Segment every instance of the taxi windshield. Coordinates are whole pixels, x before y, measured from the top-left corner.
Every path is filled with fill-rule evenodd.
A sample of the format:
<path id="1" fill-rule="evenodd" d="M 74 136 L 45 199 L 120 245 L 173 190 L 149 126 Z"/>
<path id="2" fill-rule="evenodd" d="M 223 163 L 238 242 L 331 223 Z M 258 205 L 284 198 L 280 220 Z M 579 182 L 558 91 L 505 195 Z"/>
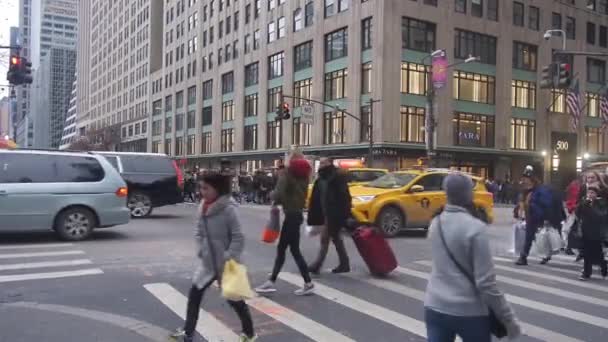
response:
<path id="1" fill-rule="evenodd" d="M 366 185 L 367 187 L 382 188 L 388 189 L 395 188 L 399 188 L 405 186 L 411 182 L 416 176 L 416 174 L 406 173 L 391 173 L 383 176 L 371 182 Z"/>

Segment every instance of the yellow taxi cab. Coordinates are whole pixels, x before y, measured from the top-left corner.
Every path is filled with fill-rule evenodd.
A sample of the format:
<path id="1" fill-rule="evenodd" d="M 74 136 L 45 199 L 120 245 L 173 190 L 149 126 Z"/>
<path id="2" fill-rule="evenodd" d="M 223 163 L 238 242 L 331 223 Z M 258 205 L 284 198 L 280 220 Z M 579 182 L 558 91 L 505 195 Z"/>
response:
<path id="1" fill-rule="evenodd" d="M 445 169 L 412 169 L 390 173 L 364 185 L 356 186 L 350 188 L 353 203 L 352 214 L 357 221 L 364 224 L 373 224 L 381 228 L 385 235 L 389 237 L 395 236 L 401 231 L 407 228 L 428 228 L 433 214 L 446 204 L 446 196 L 442 188 L 443 179 L 452 171 Z M 474 205 L 479 215 L 489 222 L 493 221 L 493 195 L 488 192 L 482 179 L 471 175 L 475 183 L 474 194 Z"/>
<path id="2" fill-rule="evenodd" d="M 377 179 L 389 173 L 388 169 L 371 168 L 357 167 L 355 168 L 349 168 L 345 169 L 347 176 L 349 187 L 367 184 L 367 183 Z M 311 197 L 314 183 L 313 181 L 308 188 L 306 203 L 306 207 L 307 209 Z"/>

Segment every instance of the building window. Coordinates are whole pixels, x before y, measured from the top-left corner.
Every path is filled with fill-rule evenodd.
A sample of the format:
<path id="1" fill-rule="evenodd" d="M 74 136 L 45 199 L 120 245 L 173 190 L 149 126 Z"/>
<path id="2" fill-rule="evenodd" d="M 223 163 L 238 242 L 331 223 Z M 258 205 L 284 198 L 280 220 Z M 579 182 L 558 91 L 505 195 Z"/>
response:
<path id="1" fill-rule="evenodd" d="M 464 146 L 487 147 L 494 147 L 494 117 L 490 116 L 467 113 L 456 113 L 453 120 L 454 136 L 455 145 Z"/>
<path id="2" fill-rule="evenodd" d="M 282 97 L 282 86 L 272 88 L 268 90 L 268 97 L 267 101 L 268 105 L 267 111 L 268 113 L 275 112 L 278 107 L 280 106 Z"/>
<path id="3" fill-rule="evenodd" d="M 170 133 L 173 131 L 172 122 L 173 124 L 173 119 L 172 117 L 168 117 L 166 118 L 165 119 L 165 133 Z"/>
<path id="4" fill-rule="evenodd" d="M 248 125 L 244 127 L 244 135 L 243 140 L 244 145 L 243 149 L 246 151 L 251 150 L 257 150 L 258 146 L 258 135 L 257 124 L 253 124 L 255 125 Z"/>
<path id="5" fill-rule="evenodd" d="M 540 25 L 540 9 L 537 7 L 533 6 L 529 6 L 529 15 L 528 28 L 532 30 L 539 31 Z"/>
<path id="6" fill-rule="evenodd" d="M 561 29 L 562 27 L 562 18 L 560 13 L 557 13 L 553 12 L 552 15 L 552 29 Z"/>
<path id="7" fill-rule="evenodd" d="M 483 0 L 471 0 L 471 14 L 476 17 L 482 17 L 483 15 Z"/>
<path id="8" fill-rule="evenodd" d="M 586 93 L 586 97 L 587 107 L 586 105 L 587 116 L 592 117 L 599 117 L 600 113 L 600 97 L 599 95 L 595 93 L 588 92 Z"/>
<path id="9" fill-rule="evenodd" d="M 202 154 L 208 154 L 212 152 L 212 132 L 203 132 L 202 136 L 201 153 Z"/>
<path id="10" fill-rule="evenodd" d="M 366 106 L 362 106 L 360 109 L 360 141 L 363 142 L 369 142 L 370 140 L 371 116 L 370 107 L 371 106 L 367 105 Z"/>
<path id="11" fill-rule="evenodd" d="M 453 80 L 454 84 L 454 98 L 460 100 L 476 102 L 490 104 L 494 104 L 495 98 L 495 77 L 479 74 L 469 73 L 461 71 L 455 71 Z"/>
<path id="12" fill-rule="evenodd" d="M 221 132 L 221 152 L 233 152 L 234 150 L 235 133 L 233 128 L 229 128 L 231 129 L 222 129 Z"/>
<path id="13" fill-rule="evenodd" d="M 187 91 L 187 95 L 188 99 L 187 98 L 188 105 L 195 105 L 196 103 L 196 86 L 191 86 L 193 87 L 189 87 Z"/>
<path id="14" fill-rule="evenodd" d="M 604 154 L 604 134 L 601 128 L 593 127 L 585 127 L 586 151 L 587 153 L 594 154 Z"/>
<path id="15" fill-rule="evenodd" d="M 596 26 L 594 23 L 588 22 L 587 23 L 587 43 L 590 44 L 595 45 L 596 37 Z"/>
<path id="16" fill-rule="evenodd" d="M 362 65 L 361 86 L 361 93 L 364 94 L 368 94 L 372 92 L 372 64 L 373 63 L 369 62 Z"/>
<path id="17" fill-rule="evenodd" d="M 161 151 L 160 149 L 161 141 L 153 141 L 152 144 L 152 153 L 160 153 Z"/>
<path id="18" fill-rule="evenodd" d="M 267 144 L 266 149 L 276 149 L 282 147 L 282 121 L 272 121 L 267 123 Z"/>
<path id="19" fill-rule="evenodd" d="M 267 38 L 267 42 L 270 43 L 275 42 L 273 41 L 277 40 L 276 29 L 276 23 L 273 21 L 271 21 L 268 25 Z"/>
<path id="20" fill-rule="evenodd" d="M 245 96 L 245 109 L 244 116 L 247 117 L 257 116 L 258 114 L 258 94 L 256 93 Z"/>
<path id="21" fill-rule="evenodd" d="M 202 98 L 203 100 L 207 100 L 212 98 L 213 90 L 213 80 L 208 80 L 203 83 L 203 91 Z"/>
<path id="22" fill-rule="evenodd" d="M 340 58 L 348 56 L 348 33 L 347 28 L 343 28 L 325 35 L 325 61 L 328 62 Z"/>
<path id="23" fill-rule="evenodd" d="M 234 119 L 234 102 L 231 100 L 222 103 L 222 122 L 231 121 L 235 120 Z"/>
<path id="24" fill-rule="evenodd" d="M 294 49 L 294 67 L 295 71 L 299 71 L 308 68 L 312 67 L 312 56 L 313 42 L 309 41 L 298 45 Z"/>
<path id="25" fill-rule="evenodd" d="M 165 154 L 171 156 L 173 152 L 172 149 L 171 139 L 165 139 L 164 150 Z"/>
<path id="26" fill-rule="evenodd" d="M 587 4 L 586 7 L 588 10 L 595 11 L 596 9 L 596 0 L 587 0 Z"/>
<path id="27" fill-rule="evenodd" d="M 424 108 L 409 106 L 401 106 L 400 113 L 401 111 L 401 120 L 400 139 L 402 142 L 417 143 L 425 143 L 425 110 Z"/>
<path id="28" fill-rule="evenodd" d="M 165 112 L 171 112 L 172 110 L 172 105 L 173 105 L 172 101 L 172 97 L 173 96 L 169 95 L 165 97 Z"/>
<path id="29" fill-rule="evenodd" d="M 336 71 L 325 74 L 325 101 L 329 101 L 343 98 L 347 97 L 347 85 L 348 73 L 347 69 L 342 69 Z"/>
<path id="30" fill-rule="evenodd" d="M 196 144 L 195 135 L 188 135 L 187 138 L 187 143 L 186 154 L 189 155 L 194 155 L 195 153 L 195 148 Z"/>
<path id="31" fill-rule="evenodd" d="M 406 62 L 402 62 L 401 67 L 401 92 L 404 93 L 419 95 L 425 95 L 429 83 L 428 80 L 428 76 L 430 71 L 430 67 L 420 64 Z"/>
<path id="32" fill-rule="evenodd" d="M 467 0 L 455 0 L 455 12 L 462 13 L 466 13 L 467 11 Z"/>
<path id="33" fill-rule="evenodd" d="M 294 32 L 301 31 L 304 27 L 304 11 L 300 8 L 298 8 L 294 11 L 293 16 L 293 22 Z"/>
<path id="34" fill-rule="evenodd" d="M 196 117 L 196 112 L 193 110 L 192 110 L 187 113 L 187 127 L 188 129 L 192 129 L 196 127 L 195 123 Z"/>
<path id="35" fill-rule="evenodd" d="M 537 71 L 537 46 L 519 42 L 513 42 L 513 68 L 526 70 L 531 71 Z"/>
<path id="36" fill-rule="evenodd" d="M 207 126 L 212 124 L 212 115 L 213 117 L 212 111 L 212 107 L 210 106 L 206 107 L 205 106 L 202 110 L 202 126 Z"/>
<path id="37" fill-rule="evenodd" d="M 464 59 L 468 58 L 470 56 L 474 56 L 479 57 L 481 63 L 492 64 L 496 64 L 496 38 L 491 36 L 465 30 L 455 29 L 455 58 Z"/>
<path id="38" fill-rule="evenodd" d="M 175 96 L 175 100 L 176 104 L 175 103 L 176 110 L 179 109 L 183 108 L 184 104 L 184 96 L 183 91 L 178 91 Z"/>
<path id="39" fill-rule="evenodd" d="M 245 66 L 245 87 L 253 86 L 254 85 L 258 84 L 259 80 L 259 64 L 260 63 L 256 62 Z"/>
<path id="40" fill-rule="evenodd" d="M 556 113 L 565 113 L 569 112 L 566 105 L 566 91 L 563 89 L 553 89 L 551 90 L 552 98 L 550 110 L 550 111 Z"/>
<path id="41" fill-rule="evenodd" d="M 513 4 L 513 25 L 523 27 L 524 25 L 524 4 L 519 2 L 514 1 Z"/>
<path id="42" fill-rule="evenodd" d="M 154 136 L 158 136 L 162 134 L 162 120 L 156 120 L 152 122 L 152 135 Z"/>
<path id="43" fill-rule="evenodd" d="M 312 125 L 302 123 L 300 118 L 298 117 L 293 119 L 292 144 L 298 146 L 308 146 L 311 144 L 312 130 Z"/>
<path id="44" fill-rule="evenodd" d="M 254 18 L 256 18 L 257 19 L 261 13 L 261 0 L 254 0 L 255 7 Z"/>
<path id="45" fill-rule="evenodd" d="M 434 6 L 436 7 L 437 5 L 437 0 L 424 0 L 424 4 Z"/>
<path id="46" fill-rule="evenodd" d="M 310 79 L 306 79 L 294 82 L 294 96 L 299 98 L 306 99 L 310 99 L 312 92 L 312 78 L 308 78 Z M 293 107 L 296 108 L 301 106 L 308 101 L 298 99 L 294 99 Z"/>
<path id="47" fill-rule="evenodd" d="M 286 21 L 285 17 L 280 17 L 278 20 L 278 39 L 282 38 L 286 36 Z"/>
<path id="48" fill-rule="evenodd" d="M 349 1 L 352 1 L 350 0 L 324 0 L 325 16 L 326 18 L 334 15 L 337 13 L 342 12 L 348 10 L 349 6 Z"/>
<path id="49" fill-rule="evenodd" d="M 311 0 L 305 6 L 305 26 L 308 27 L 313 25 L 314 21 L 314 2 Z"/>
<path id="50" fill-rule="evenodd" d="M 268 60 L 268 80 L 284 76 L 283 75 L 284 69 L 284 52 L 280 52 L 269 57 Z"/>
<path id="51" fill-rule="evenodd" d="M 178 131 L 182 131 L 184 127 L 184 114 L 182 113 L 180 114 L 176 114 L 175 119 L 175 130 Z"/>
<path id="52" fill-rule="evenodd" d="M 567 16 L 569 17 L 566 17 L 566 35 L 567 39 L 572 39 L 572 40 L 576 39 L 576 22 L 575 18 L 571 17 Z"/>
<path id="53" fill-rule="evenodd" d="M 511 121 L 511 137 L 510 148 L 520 150 L 536 150 L 535 144 L 536 132 L 535 121 L 533 120 L 518 119 L 512 118 Z"/>
<path id="54" fill-rule="evenodd" d="M 226 73 L 222 75 L 222 94 L 226 94 L 231 93 L 234 91 L 234 74 L 232 71 Z"/>
<path id="55" fill-rule="evenodd" d="M 372 48 L 372 18 L 371 17 L 364 19 L 362 22 L 362 33 L 361 40 L 362 50 L 367 50 Z"/>
<path id="56" fill-rule="evenodd" d="M 490 20 L 494 21 L 498 21 L 498 1 L 500 0 L 488 0 L 487 7 L 487 18 Z M 479 2 L 481 0 L 472 0 L 475 2 Z"/>
<path id="57" fill-rule="evenodd" d="M 343 112 L 332 111 L 323 114 L 323 144 L 327 145 L 336 144 L 344 144 L 344 120 L 345 116 Z"/>
<path id="58" fill-rule="evenodd" d="M 180 156 L 184 154 L 183 143 L 183 137 L 176 137 L 175 140 L 175 156 Z"/>
<path id="59" fill-rule="evenodd" d="M 604 48 L 608 47 L 608 29 L 606 26 L 600 25 L 599 30 L 599 46 Z M 608 0 L 607 3 L 608 5 Z"/>
<path id="60" fill-rule="evenodd" d="M 254 51 L 259 49 L 260 47 L 260 41 L 261 35 L 260 30 L 256 30 L 255 32 L 254 30 L 253 48 Z"/>
<path id="61" fill-rule="evenodd" d="M 606 80 L 605 76 L 606 68 L 606 62 L 602 60 L 591 58 L 587 58 L 587 82 L 593 83 L 604 84 Z"/>
<path id="62" fill-rule="evenodd" d="M 512 80 L 512 93 L 511 97 L 512 101 L 511 106 L 516 107 L 530 109 L 536 109 L 536 84 L 532 82 L 523 81 L 517 80 Z"/>
<path id="63" fill-rule="evenodd" d="M 425 52 L 431 52 L 435 50 L 436 32 L 436 24 L 405 17 L 402 17 L 402 48 L 407 49 Z"/>

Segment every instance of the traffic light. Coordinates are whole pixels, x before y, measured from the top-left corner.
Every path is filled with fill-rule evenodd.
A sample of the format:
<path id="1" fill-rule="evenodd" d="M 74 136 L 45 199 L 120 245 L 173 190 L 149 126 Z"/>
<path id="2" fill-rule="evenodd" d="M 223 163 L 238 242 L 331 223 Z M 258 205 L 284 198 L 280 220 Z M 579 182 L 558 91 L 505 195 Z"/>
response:
<path id="1" fill-rule="evenodd" d="M 31 69 L 32 65 L 27 59 L 18 55 L 11 55 L 9 63 L 9 69 L 7 75 L 7 79 L 11 85 L 15 85 L 30 84 L 33 82 L 32 73 Z"/>
<path id="2" fill-rule="evenodd" d="M 554 76 L 555 77 L 554 82 L 554 87 L 558 89 L 565 89 L 570 88 L 571 82 L 570 64 L 566 63 L 558 63 L 557 66 L 557 71 Z"/>
<path id="3" fill-rule="evenodd" d="M 277 108 L 275 120 L 277 121 L 286 120 L 290 119 L 290 109 L 289 104 L 284 102 L 279 106 Z"/>
<path id="4" fill-rule="evenodd" d="M 540 84 L 540 88 L 544 89 L 548 89 L 555 88 L 555 84 L 554 84 L 556 76 L 558 73 L 558 67 L 557 63 L 552 63 L 542 68 L 541 75 L 542 78 Z"/>

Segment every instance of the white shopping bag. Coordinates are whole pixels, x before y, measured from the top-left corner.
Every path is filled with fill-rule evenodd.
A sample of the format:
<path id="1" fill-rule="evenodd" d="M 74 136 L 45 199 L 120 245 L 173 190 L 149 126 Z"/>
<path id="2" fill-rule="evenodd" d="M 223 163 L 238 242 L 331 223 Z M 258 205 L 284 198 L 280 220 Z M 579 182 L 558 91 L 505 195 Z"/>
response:
<path id="1" fill-rule="evenodd" d="M 562 239 L 566 244 L 568 240 L 568 236 L 570 232 L 573 228 L 576 223 L 577 218 L 575 214 L 569 214 L 562 226 Z"/>
<path id="2" fill-rule="evenodd" d="M 547 257 L 552 255 L 551 247 L 551 243 L 548 230 L 546 227 L 542 227 L 536 234 L 534 245 L 537 254 L 544 257 Z"/>
<path id="3" fill-rule="evenodd" d="M 309 237 L 313 237 L 318 235 L 322 233 L 325 228 L 325 226 L 323 225 L 312 225 L 314 226 L 307 225 L 305 229 L 306 229 L 306 233 Z"/>
<path id="4" fill-rule="evenodd" d="M 521 221 L 516 223 L 513 225 L 513 253 L 516 255 L 520 255 L 522 251 L 525 244 L 526 234 L 526 226 L 525 221 Z"/>
<path id="5" fill-rule="evenodd" d="M 561 237 L 557 229 L 556 229 L 552 227 L 551 228 L 547 228 L 547 231 L 550 249 L 551 253 L 554 254 L 559 253 L 560 249 L 564 246 L 564 242 Z"/>

